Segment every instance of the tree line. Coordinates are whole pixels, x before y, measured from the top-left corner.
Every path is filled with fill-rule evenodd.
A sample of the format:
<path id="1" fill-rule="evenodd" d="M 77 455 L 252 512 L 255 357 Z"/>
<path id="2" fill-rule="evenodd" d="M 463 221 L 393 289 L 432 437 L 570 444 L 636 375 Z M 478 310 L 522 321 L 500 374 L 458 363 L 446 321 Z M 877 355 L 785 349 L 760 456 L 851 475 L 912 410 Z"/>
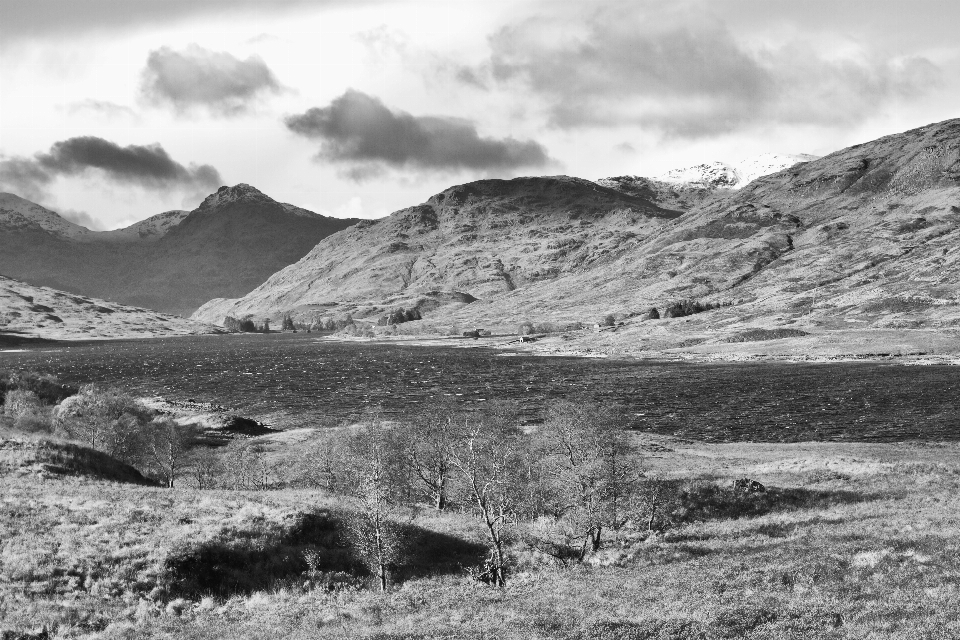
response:
<path id="1" fill-rule="evenodd" d="M 413 507 L 471 512 L 481 524 L 490 553 L 475 577 L 496 586 L 505 586 L 511 566 L 508 550 L 518 541 L 565 564 L 582 561 L 628 525 L 653 530 L 663 528 L 680 516 L 682 483 L 649 477 L 643 472 L 640 453 L 632 448 L 623 414 L 613 408 L 560 400 L 547 408 L 541 424 L 523 426 L 516 404 L 493 403 L 481 410 L 466 411 L 451 403 L 437 403 L 404 422 L 391 422 L 378 415 L 368 416 L 360 426 L 339 430 L 318 441 L 303 459 L 299 482 L 350 498 L 356 514 L 354 538 L 360 541 L 371 572 L 386 590 L 391 569 L 403 561 L 403 523 Z"/>

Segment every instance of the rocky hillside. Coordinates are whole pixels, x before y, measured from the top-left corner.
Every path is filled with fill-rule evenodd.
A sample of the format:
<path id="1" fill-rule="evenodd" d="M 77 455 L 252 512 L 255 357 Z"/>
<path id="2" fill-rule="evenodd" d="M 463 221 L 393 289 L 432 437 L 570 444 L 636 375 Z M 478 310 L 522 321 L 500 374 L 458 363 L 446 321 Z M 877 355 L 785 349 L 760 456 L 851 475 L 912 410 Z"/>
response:
<path id="1" fill-rule="evenodd" d="M 168 211 L 121 230 L 96 233 L 68 222 L 53 212 L 10 194 L 0 194 L 0 272 L 27 282 L 186 316 L 212 297 L 244 295 L 280 269 L 300 259 L 322 239 L 358 221 L 329 218 L 272 199 L 249 185 L 220 188 L 192 212 Z"/>
<path id="2" fill-rule="evenodd" d="M 742 188 L 713 193 L 685 206 L 655 190 L 643 188 L 627 193 L 571 178 L 531 178 L 508 181 L 483 181 L 449 189 L 423 204 L 331 236 L 300 261 L 283 270 L 241 300 L 211 300 L 194 317 L 216 323 L 226 315 L 277 315 L 289 311 L 305 316 L 349 313 L 372 316 L 392 307 L 418 305 L 425 310 L 423 326 L 435 324 L 513 327 L 521 320 L 593 322 L 599 314 L 614 313 L 619 317 L 686 298 L 732 305 L 697 317 L 694 326 L 734 332 L 755 326 L 910 328 L 952 326 L 960 321 L 960 187 L 960 120 L 951 120 L 846 149 L 754 180 Z M 438 306 L 429 300 L 456 293 L 460 304 Z"/>
<path id="3" fill-rule="evenodd" d="M 187 335 L 216 332 L 216 327 L 205 324 L 140 308 L 136 308 L 43 287 L 37 287 L 0 275 L 0 346 L 30 338 L 63 339 L 69 340 Z"/>
<path id="4" fill-rule="evenodd" d="M 636 244 L 658 234 L 683 212 L 659 206 L 643 196 L 625 194 L 582 179 L 563 177 L 479 181 L 447 189 L 421 205 L 405 209 L 380 220 L 362 222 L 319 243 L 305 258 L 277 273 L 242 300 L 215 299 L 199 310 L 193 317 L 220 322 L 225 316 L 274 315 L 286 310 L 309 315 L 359 313 L 369 315 L 397 306 L 418 306 L 424 313 L 450 302 L 460 305 L 479 297 L 484 303 L 513 292 L 534 290 L 567 275 L 599 267 Z"/>

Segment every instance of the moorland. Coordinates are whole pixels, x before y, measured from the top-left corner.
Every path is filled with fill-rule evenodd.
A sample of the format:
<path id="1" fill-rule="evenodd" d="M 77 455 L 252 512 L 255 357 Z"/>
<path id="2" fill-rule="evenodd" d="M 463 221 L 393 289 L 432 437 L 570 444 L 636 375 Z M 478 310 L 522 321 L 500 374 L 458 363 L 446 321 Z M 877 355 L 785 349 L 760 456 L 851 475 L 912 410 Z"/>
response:
<path id="1" fill-rule="evenodd" d="M 725 434 L 703 429 L 695 437 L 671 435 L 668 414 L 657 414 L 637 428 L 635 412 L 572 390 L 540 398 L 534 411 L 514 400 L 433 394 L 385 410 L 374 402 L 356 404 L 354 414 L 316 411 L 313 426 L 261 433 L 211 429 L 139 399 L 151 376 L 162 382 L 156 365 L 125 391 L 123 358 L 114 350 L 99 361 L 116 358 L 113 385 L 65 383 L 44 372 L 4 374 L 0 466 L 5 489 L 0 522 L 0 620 L 13 638 L 367 637 L 372 638 L 940 638 L 956 636 L 958 447 L 948 405 L 928 416 L 929 433 L 899 433 L 896 419 L 883 428 L 855 421 L 916 371 L 913 390 L 951 399 L 949 367 L 900 367 L 899 383 L 880 365 L 821 365 L 806 373 L 781 364 L 784 381 L 794 374 L 868 383 L 859 402 L 839 388 L 824 422 L 848 425 L 844 442 L 811 442 L 812 434 L 791 434 L 774 412 L 727 414 Z M 660 398 L 685 375 L 691 392 L 710 376 L 761 396 L 777 388 L 772 368 L 750 379 L 716 367 L 665 364 L 634 380 Z M 49 353 L 36 349 L 33 364 L 63 362 L 72 381 L 93 352 Z M 734 426 L 737 419 L 758 426 L 750 443 Z M 571 375 L 559 359 L 526 359 L 555 364 L 551 372 Z M 278 372 L 265 372 L 259 393 L 277 383 Z M 176 392 L 209 397 L 186 381 Z M 239 339 L 228 337 L 178 338 L 194 349 L 190 342 Z M 520 368 L 524 358 L 489 357 Z M 85 375 L 107 377 L 94 360 Z M 873 409 L 879 416 L 897 410 L 889 404 Z M 427 352 L 423 368 L 442 361 Z"/>

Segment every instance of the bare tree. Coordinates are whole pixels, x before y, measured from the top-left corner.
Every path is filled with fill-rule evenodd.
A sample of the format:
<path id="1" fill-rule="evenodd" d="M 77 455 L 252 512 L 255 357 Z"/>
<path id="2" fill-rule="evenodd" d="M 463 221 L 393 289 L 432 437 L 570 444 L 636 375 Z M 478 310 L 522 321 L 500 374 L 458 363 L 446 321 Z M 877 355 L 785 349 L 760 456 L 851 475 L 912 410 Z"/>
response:
<path id="1" fill-rule="evenodd" d="M 187 454 L 195 438 L 195 433 L 193 427 L 180 425 L 170 419 L 162 419 L 155 422 L 151 427 L 146 439 L 146 451 L 150 460 L 155 466 L 168 488 L 173 488 L 176 476 L 186 462 Z"/>
<path id="2" fill-rule="evenodd" d="M 352 479 L 354 512 L 347 520 L 347 534 L 360 559 L 376 577 L 381 591 L 388 590 L 392 570 L 402 561 L 406 551 L 403 528 L 397 521 L 404 511 L 401 499 L 403 488 L 403 467 L 400 448 L 396 435 L 378 415 L 373 415 L 364 426 L 350 438 L 347 448 L 348 475 Z"/>
<path id="3" fill-rule="evenodd" d="M 198 490 L 209 489 L 214 487 L 223 470 L 223 464 L 218 454 L 213 448 L 206 446 L 201 446 L 194 449 L 187 458 L 186 467 L 189 471 L 189 475 Z"/>
<path id="4" fill-rule="evenodd" d="M 653 477 L 646 479 L 638 485 L 634 496 L 638 516 L 646 519 L 647 530 L 651 532 L 662 530 L 673 524 L 674 511 L 678 507 L 683 488 L 683 482 L 679 480 L 671 480 Z"/>
<path id="5" fill-rule="evenodd" d="M 457 418 L 456 406 L 445 402 L 437 402 L 430 405 L 413 420 L 407 427 L 406 433 L 408 440 L 406 451 L 407 462 L 422 486 L 422 490 L 436 510 L 441 511 L 447 506 L 449 487 L 453 470 L 451 455 L 451 447 L 456 440 L 461 422 Z"/>
<path id="6" fill-rule="evenodd" d="M 525 506 L 527 484 L 524 475 L 527 467 L 523 455 L 525 448 L 519 441 L 524 437 L 518 428 L 516 416 L 510 407 L 497 406 L 486 412 L 465 417 L 461 435 L 451 448 L 451 462 L 458 472 L 463 489 L 475 508 L 476 514 L 484 525 L 488 535 L 490 554 L 486 571 L 490 582 L 499 588 L 506 585 L 506 561 L 505 546 L 512 527 Z"/>
<path id="7" fill-rule="evenodd" d="M 619 529 L 626 521 L 626 499 L 640 475 L 634 460 L 630 455 L 622 416 L 616 409 L 584 403 L 558 401 L 549 407 L 542 429 L 550 449 L 553 475 L 556 486 L 554 511 L 559 519 L 563 519 L 569 527 L 578 528 L 583 538 L 581 558 L 588 549 L 595 551 L 600 549 L 605 529 Z"/>

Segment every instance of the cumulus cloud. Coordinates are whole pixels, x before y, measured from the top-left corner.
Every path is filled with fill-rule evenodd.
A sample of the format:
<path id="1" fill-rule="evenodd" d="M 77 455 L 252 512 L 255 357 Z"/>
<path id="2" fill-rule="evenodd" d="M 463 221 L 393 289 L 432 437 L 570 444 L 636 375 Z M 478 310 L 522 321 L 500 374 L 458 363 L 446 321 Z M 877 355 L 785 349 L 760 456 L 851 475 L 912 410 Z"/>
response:
<path id="1" fill-rule="evenodd" d="M 0 157 L 0 188 L 9 189 L 29 199 L 37 199 L 43 197 L 49 184 L 59 177 L 81 176 L 96 171 L 115 184 L 138 186 L 147 190 L 162 191 L 175 189 L 193 192 L 208 192 L 218 187 L 223 182 L 217 170 L 209 165 L 184 165 L 174 161 L 159 144 L 121 146 L 98 137 L 87 136 L 71 138 L 54 143 L 48 152 L 39 153 L 31 157 Z"/>
<path id="2" fill-rule="evenodd" d="M 351 89 L 324 107 L 310 109 L 304 113 L 287 117 L 284 123 L 293 133 L 321 142 L 318 159 L 347 165 L 349 177 L 360 180 L 379 174 L 388 168 L 449 171 L 475 170 L 486 171 L 512 170 L 521 167 L 542 167 L 552 162 L 543 146 L 533 140 L 481 137 L 473 123 L 467 120 L 440 116 L 414 116 L 405 112 L 391 110 L 379 99 Z"/>
<path id="3" fill-rule="evenodd" d="M 141 90 L 144 98 L 169 105 L 182 112 L 198 107 L 204 107 L 220 114 L 234 115 L 247 111 L 254 102 L 268 94 L 280 92 L 281 87 L 273 73 L 262 59 L 257 56 L 251 56 L 242 60 L 226 52 L 214 52 L 193 44 L 180 51 L 166 47 L 150 52 L 143 75 Z"/>
<path id="4" fill-rule="evenodd" d="M 722 22 L 688 8 L 670 12 L 655 4 L 608 4 L 587 16 L 571 36 L 568 16 L 554 20 L 544 15 L 501 29 L 490 38 L 490 59 L 474 68 L 473 76 L 461 73 L 462 83 L 476 85 L 485 78 L 498 86 L 530 92 L 545 102 L 550 125 L 564 129 L 642 124 L 672 136 L 699 137 L 740 130 L 758 124 L 784 123 L 840 126 L 856 122 L 893 101 L 920 98 L 941 82 L 942 71 L 925 57 L 886 57 L 868 50 L 832 58 L 804 42 L 786 42 L 772 46 L 748 45 Z"/>

